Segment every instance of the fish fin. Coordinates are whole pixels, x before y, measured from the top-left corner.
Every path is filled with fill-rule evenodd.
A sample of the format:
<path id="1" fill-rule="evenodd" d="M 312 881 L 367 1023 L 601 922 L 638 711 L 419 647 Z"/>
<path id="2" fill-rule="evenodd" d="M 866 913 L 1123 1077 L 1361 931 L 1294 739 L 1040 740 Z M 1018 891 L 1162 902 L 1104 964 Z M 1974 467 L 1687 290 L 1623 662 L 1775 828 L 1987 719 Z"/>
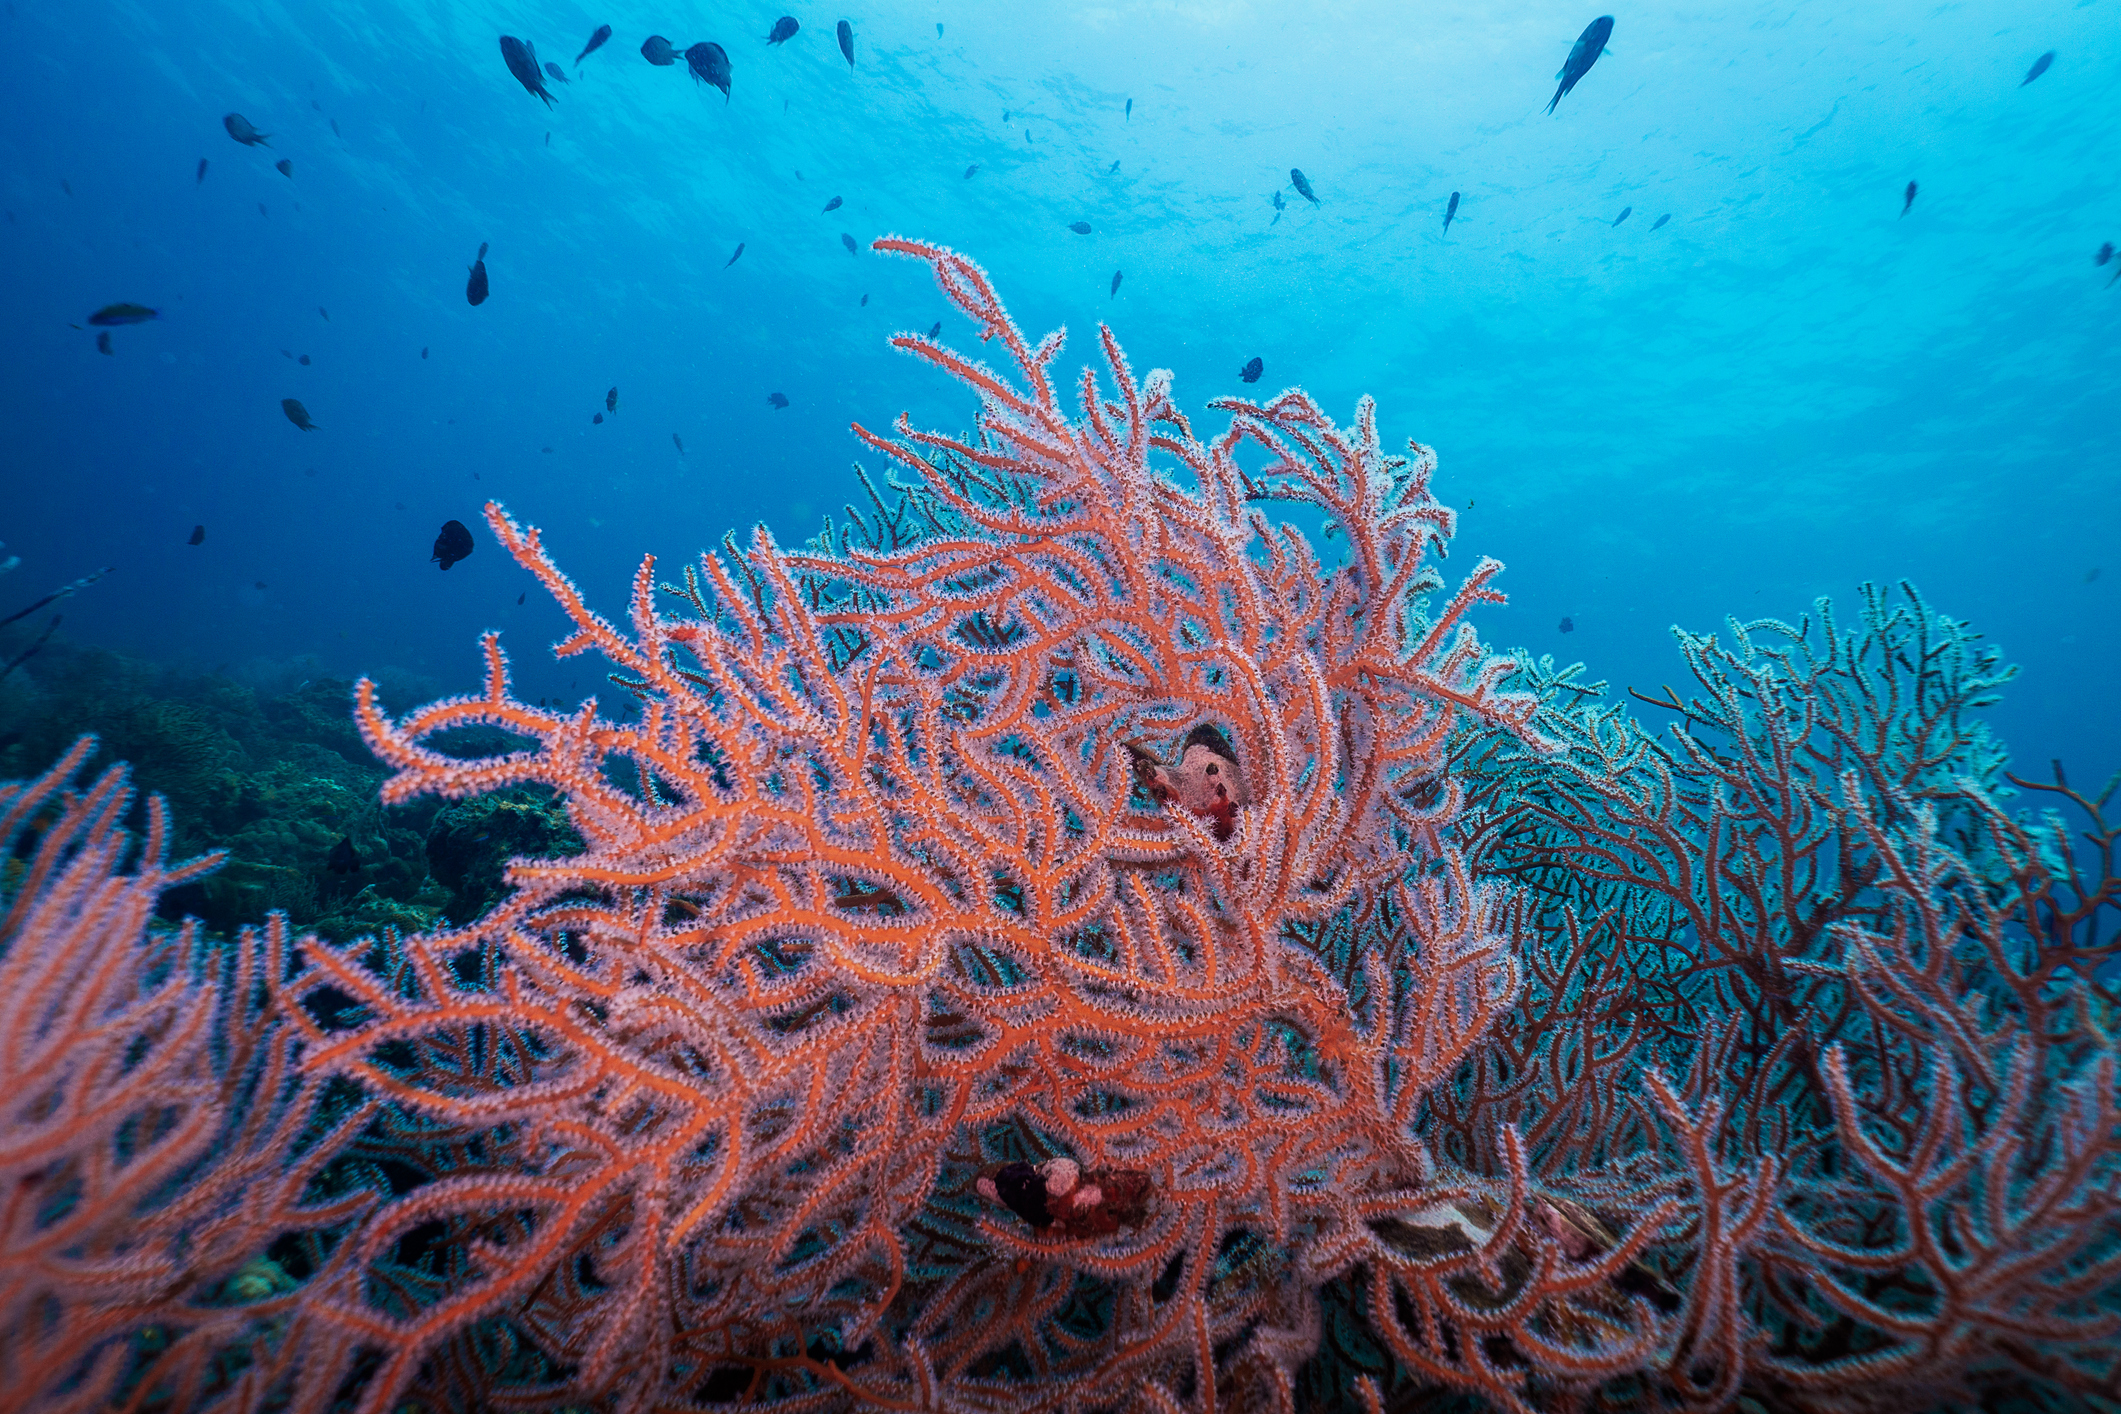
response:
<path id="1" fill-rule="evenodd" d="M 1558 88 L 1546 111 L 1550 115 L 1554 113 L 1558 104 L 1559 98 L 1567 91 L 1565 86 Z"/>
<path id="2" fill-rule="evenodd" d="M 1554 76 L 1557 81 L 1564 79 L 1566 74 L 1566 66 L 1561 70 L 1557 71 L 1556 75 Z"/>

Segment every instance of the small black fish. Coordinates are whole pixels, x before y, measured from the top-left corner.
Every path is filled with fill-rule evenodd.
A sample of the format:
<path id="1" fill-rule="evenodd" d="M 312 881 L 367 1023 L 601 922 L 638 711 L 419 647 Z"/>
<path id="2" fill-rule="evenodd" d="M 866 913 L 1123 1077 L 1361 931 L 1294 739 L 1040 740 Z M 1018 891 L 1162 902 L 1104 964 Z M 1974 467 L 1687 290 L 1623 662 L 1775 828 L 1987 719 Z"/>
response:
<path id="1" fill-rule="evenodd" d="M 292 164 L 291 159 L 283 159 L 275 163 L 275 167 L 283 176 L 292 179 Z"/>
<path id="2" fill-rule="evenodd" d="M 1290 180 L 1295 189 L 1307 200 L 1318 205 L 1318 199 L 1315 195 L 1308 181 L 1300 169 L 1292 168 L 1290 172 Z"/>
<path id="3" fill-rule="evenodd" d="M 321 318 L 328 322 L 330 317 L 326 308 L 320 305 L 318 309 Z"/>
<path id="4" fill-rule="evenodd" d="M 967 167 L 963 175 L 965 179 L 969 179 L 975 175 L 979 169 L 978 164 L 972 164 Z"/>
<path id="5" fill-rule="evenodd" d="M 601 424 L 604 420 L 604 414 L 600 412 L 594 414 L 592 420 L 594 424 Z"/>
<path id="6" fill-rule="evenodd" d="M 1652 225 L 1652 231 L 1659 229 L 1671 219 L 1669 212 L 1660 216 Z"/>
<path id="7" fill-rule="evenodd" d="M 841 240 L 850 255 L 854 256 L 859 252 L 855 239 L 849 233 L 842 233 Z"/>
<path id="8" fill-rule="evenodd" d="M 1461 193 L 1454 190 L 1450 195 L 1442 229 L 1447 232 L 1460 203 Z"/>
<path id="9" fill-rule="evenodd" d="M 1589 71 L 1604 51 L 1614 25 L 1612 16 L 1600 16 L 1588 25 L 1572 48 L 1562 68 L 1556 75 L 1559 85 L 1547 111 L 1552 115 L 1561 97 L 1567 94 Z"/>
<path id="10" fill-rule="evenodd" d="M 191 546 L 197 546 L 202 544 L 205 538 L 206 530 L 203 524 L 197 524 L 194 528 L 186 543 Z"/>
<path id="11" fill-rule="evenodd" d="M 733 254 L 725 264 L 725 270 L 733 265 L 743 253 L 745 248 L 745 243 L 740 242 L 737 246 Z"/>
<path id="12" fill-rule="evenodd" d="M 550 107 L 553 100 L 544 83 L 544 75 L 535 56 L 534 46 L 513 36 L 502 35 L 499 40 L 500 49 L 507 67 L 529 93 L 540 98 Z"/>
<path id="13" fill-rule="evenodd" d="M 1623 210 L 1614 220 L 1611 224 L 1615 227 L 1622 223 L 1628 218 L 1632 211 L 1632 206 L 1623 207 Z"/>
<path id="14" fill-rule="evenodd" d="M 268 141 L 270 134 L 260 132 L 240 113 L 231 112 L 223 117 L 224 127 L 235 141 L 247 146 L 254 145 L 270 145 Z"/>
<path id="15" fill-rule="evenodd" d="M 519 597 L 517 602 L 518 606 L 523 605 L 527 597 L 527 591 L 519 593 Z"/>
<path id="16" fill-rule="evenodd" d="M 350 874 L 357 873 L 361 867 L 360 858 L 349 837 L 343 835 L 341 840 L 334 845 L 328 855 L 327 866 L 330 872 L 341 874 Z"/>
<path id="17" fill-rule="evenodd" d="M 455 563 L 467 558 L 475 548 L 472 534 L 462 522 L 452 519 L 443 524 L 432 546 L 431 562 L 439 562 L 441 569 L 445 572 Z"/>
<path id="18" fill-rule="evenodd" d="M 1123 121 L 1130 121 L 1133 102 L 1130 96 L 1126 101 Z"/>
<path id="19" fill-rule="evenodd" d="M 577 66 L 591 53 L 595 52 L 611 38 L 613 32 L 610 24 L 603 24 L 598 27 L 589 38 L 584 48 L 574 61 Z"/>
<path id="20" fill-rule="evenodd" d="M 618 403 L 618 388 L 614 386 L 608 390 L 605 401 L 605 407 L 607 412 L 615 413 Z"/>
<path id="21" fill-rule="evenodd" d="M 776 45 L 784 43 L 798 32 L 800 27 L 798 21 L 792 17 L 785 15 L 776 20 L 766 40 L 767 45 Z"/>
<path id="22" fill-rule="evenodd" d="M 939 336 L 941 327 L 939 319 L 932 326 L 927 336 L 931 341 Z"/>
<path id="23" fill-rule="evenodd" d="M 862 296 L 860 302 L 860 307 L 865 307 L 869 301 L 869 295 L 866 291 Z"/>
<path id="24" fill-rule="evenodd" d="M 305 353 L 301 355 L 297 361 L 302 366 L 311 366 L 311 356 Z"/>
<path id="25" fill-rule="evenodd" d="M 730 94 L 732 71 L 728 56 L 719 44 L 702 41 L 684 51 L 688 66 L 696 82 L 704 81 L 724 92 L 726 104 Z"/>
<path id="26" fill-rule="evenodd" d="M 1240 369 L 1239 374 L 1242 381 L 1248 384 L 1256 383 L 1262 375 L 1263 369 L 1263 360 L 1256 356 L 1251 359 Z"/>
<path id="27" fill-rule="evenodd" d="M 942 22 L 937 22 L 936 27 L 939 40 L 944 34 L 944 26 Z"/>
<path id="28" fill-rule="evenodd" d="M 1002 120 L 1005 125 L 1009 123 L 1010 119 L 1010 111 L 1005 109 L 1002 115 Z"/>
<path id="29" fill-rule="evenodd" d="M 2104 243 L 2095 254 L 2094 260 L 2095 266 L 2103 266 L 2111 260 L 2115 253 L 2115 248 L 2111 242 Z"/>
<path id="30" fill-rule="evenodd" d="M 681 438 L 678 434 L 673 433 L 673 441 L 679 454 L 684 456 L 684 445 Z"/>
<path id="31" fill-rule="evenodd" d="M 1116 158 L 1108 170 L 1108 175 L 1116 174 L 1119 170 L 1122 163 Z"/>
<path id="32" fill-rule="evenodd" d="M 470 269 L 466 290 L 468 303 L 475 307 L 481 304 L 489 297 L 489 281 L 484 259 L 491 243 L 482 242 L 477 259 Z"/>
<path id="33" fill-rule="evenodd" d="M 1087 235 L 1093 232 L 1089 222 L 1079 220 L 1070 224 L 1067 229 L 1079 235 Z"/>
<path id="34" fill-rule="evenodd" d="M 428 358 L 429 354 L 429 346 L 423 346 L 420 357 L 424 360 Z"/>
<path id="35" fill-rule="evenodd" d="M 106 329 L 99 332 L 96 341 L 96 345 L 100 353 L 107 355 L 113 354 L 113 350 L 110 332 Z"/>
<path id="36" fill-rule="evenodd" d="M 1116 297 L 1116 293 L 1122 281 L 1123 272 L 1115 270 L 1110 283 L 1108 298 Z"/>
<path id="37" fill-rule="evenodd" d="M 789 399 L 782 393 L 777 391 L 767 395 L 766 401 L 777 410 L 784 409 L 789 406 Z"/>
<path id="38" fill-rule="evenodd" d="M 1558 630 L 1562 633 L 1568 633 L 1573 632 L 1575 627 L 1571 618 L 1565 615 L 1560 621 Z"/>
<path id="39" fill-rule="evenodd" d="M 268 213 L 266 205 L 262 202 L 257 204 L 261 217 L 268 217 Z"/>
<path id="40" fill-rule="evenodd" d="M 290 422 L 303 431 L 318 430 L 303 404 L 298 399 L 286 398 L 280 402 L 284 413 Z"/>
<path id="41" fill-rule="evenodd" d="M 122 302 L 105 306 L 87 317 L 87 323 L 93 326 L 110 327 L 141 323 L 158 318 L 158 311 L 135 303 Z"/>
<path id="42" fill-rule="evenodd" d="M 209 164 L 208 159 L 202 157 L 198 163 L 196 174 L 195 184 L 202 183 L 207 172 Z"/>
<path id="43" fill-rule="evenodd" d="M 548 445 L 541 447 L 541 454 L 553 454 L 555 450 L 553 446 Z M 479 479 L 478 473 L 474 473 L 474 479 Z"/>
<path id="44" fill-rule="evenodd" d="M 641 45 L 641 52 L 644 58 L 653 65 L 668 66 L 674 64 L 678 55 L 670 41 L 659 35 L 652 35 Z"/>
<path id="45" fill-rule="evenodd" d="M 1900 214 L 1903 218 L 1908 212 L 1918 193 L 1918 182 L 1911 180 L 1907 183 L 1904 193 L 1904 200 L 1903 209 Z"/>
<path id="46" fill-rule="evenodd" d="M 2036 59 L 2026 76 L 2021 82 L 2021 86 L 2028 85 L 2046 72 L 2053 63 L 2056 52 L 2051 50 L 2044 53 Z"/>
<path id="47" fill-rule="evenodd" d="M 563 83 L 570 82 L 562 67 L 553 61 L 544 61 L 543 68 L 546 74 L 556 81 Z"/>
<path id="48" fill-rule="evenodd" d="M 841 197 L 834 195 L 822 209 L 823 212 L 828 213 L 839 208 L 843 203 Z"/>
<path id="49" fill-rule="evenodd" d="M 852 70 L 855 66 L 853 30 L 849 21 L 842 19 L 837 23 L 836 34 L 839 48 Z"/>

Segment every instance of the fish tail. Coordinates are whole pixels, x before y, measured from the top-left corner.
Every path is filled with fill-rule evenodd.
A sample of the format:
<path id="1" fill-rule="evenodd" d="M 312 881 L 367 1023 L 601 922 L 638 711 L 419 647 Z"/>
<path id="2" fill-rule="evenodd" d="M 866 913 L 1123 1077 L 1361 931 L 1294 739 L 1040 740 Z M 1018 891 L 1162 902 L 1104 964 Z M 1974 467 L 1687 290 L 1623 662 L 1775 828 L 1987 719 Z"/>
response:
<path id="1" fill-rule="evenodd" d="M 1567 90 L 1566 83 L 1556 89 L 1557 90 L 1546 111 L 1550 115 L 1555 112 L 1559 99 Z"/>

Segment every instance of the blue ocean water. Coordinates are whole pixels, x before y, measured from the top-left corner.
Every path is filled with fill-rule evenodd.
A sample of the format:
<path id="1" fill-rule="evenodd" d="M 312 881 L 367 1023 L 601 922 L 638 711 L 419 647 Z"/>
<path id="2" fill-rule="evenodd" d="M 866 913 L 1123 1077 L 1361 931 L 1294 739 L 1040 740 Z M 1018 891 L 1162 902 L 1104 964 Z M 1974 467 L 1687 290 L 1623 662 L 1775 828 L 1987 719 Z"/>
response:
<path id="1" fill-rule="evenodd" d="M 1649 5 L 1616 12 L 1611 50 L 1548 116 L 1553 76 L 1595 10 L 1554 6 L 880 3 L 798 12 L 799 34 L 769 48 L 778 6 L 11 1 L 0 24 L 0 420 L 0 537 L 23 564 L 0 582 L 5 611 L 103 564 L 117 571 L 63 605 L 68 637 L 200 666 L 313 659 L 320 671 L 419 674 L 444 691 L 472 685 L 477 631 L 502 628 L 526 696 L 590 692 L 598 669 L 546 654 L 563 621 L 478 519 L 487 497 L 543 528 L 562 563 L 614 617 L 641 553 L 684 558 L 761 520 L 794 541 L 855 494 L 853 421 L 965 428 L 970 396 L 885 344 L 893 331 L 968 332 L 921 267 L 867 250 L 885 232 L 941 241 L 983 262 L 1027 331 L 1067 324 L 1073 367 L 1108 319 L 1139 369 L 1173 368 L 1181 401 L 1200 414 L 1259 356 L 1259 395 L 1299 383 L 1342 419 L 1373 394 L 1388 435 L 1437 447 L 1440 494 L 1462 512 L 1452 567 L 1500 557 L 1511 602 L 1479 620 L 1488 641 L 1585 661 L 1617 687 L 1679 680 L 1667 625 L 1799 614 L 1820 594 L 1852 606 L 1859 581 L 1914 579 L 1940 610 L 1973 620 L 2026 670 L 1995 719 L 2023 764 L 2060 756 L 2088 777 L 2112 768 L 2121 635 L 2121 290 L 2093 253 L 2121 236 L 2121 2 Z M 640 55 L 646 36 L 719 41 L 733 58 L 730 98 Z M 517 34 L 568 73 L 550 110 L 508 74 L 496 41 Z M 99 350 L 85 316 L 117 300 L 161 310 Z M 427 560 L 439 525 L 467 521 L 479 548 L 445 575 Z M 492 298 L 468 306 L 465 270 L 485 242 Z M 242 147 L 222 128 L 235 111 L 272 137 Z M 571 60 L 600 22 L 615 36 L 577 67 Z M 318 430 L 292 426 L 281 399 L 300 399 Z M 841 17 L 856 36 L 851 69 L 833 41 Z"/>

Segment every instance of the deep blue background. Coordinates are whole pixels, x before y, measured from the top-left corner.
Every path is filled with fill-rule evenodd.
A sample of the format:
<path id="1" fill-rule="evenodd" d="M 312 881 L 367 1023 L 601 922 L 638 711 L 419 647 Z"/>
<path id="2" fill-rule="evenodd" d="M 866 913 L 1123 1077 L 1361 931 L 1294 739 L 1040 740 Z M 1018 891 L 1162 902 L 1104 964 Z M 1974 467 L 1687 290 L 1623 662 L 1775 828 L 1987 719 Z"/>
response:
<path id="1" fill-rule="evenodd" d="M 102 563 L 119 571 L 65 606 L 70 636 L 207 667 L 315 657 L 325 671 L 424 673 L 440 691 L 471 685 L 478 629 L 502 626 L 529 696 L 595 687 L 595 669 L 548 659 L 560 618 L 477 522 L 488 495 L 533 523 L 607 613 L 645 550 L 679 558 L 761 518 L 797 540 L 852 493 L 850 420 L 964 427 L 969 397 L 884 345 L 894 329 L 966 334 L 919 267 L 866 252 L 886 231 L 942 240 L 983 261 L 1029 332 L 1069 323 L 1073 365 L 1107 317 L 1141 369 L 1169 366 L 1196 411 L 1263 356 L 1262 393 L 1300 382 L 1341 418 L 1371 392 L 1389 433 L 1438 447 L 1440 493 L 1464 512 L 1451 571 L 1496 554 L 1513 602 L 1480 621 L 1490 642 L 1583 659 L 1619 685 L 1679 680 L 1667 624 L 1714 630 L 1724 614 L 1792 616 L 1867 579 L 1916 579 L 1940 609 L 1973 620 L 2026 668 L 1998 720 L 2022 760 L 2064 756 L 2086 777 L 2115 766 L 2121 569 L 2121 294 L 2091 255 L 2121 233 L 2121 13 L 2115 1 L 1656 6 L 1620 11 L 1610 53 L 1549 118 L 1552 75 L 1593 10 L 1543 3 L 1435 16 L 1405 6 L 892 4 L 807 12 L 784 49 L 762 44 L 778 7 L 13 2 L 0 22 L 0 427 L 0 534 L 24 564 L 0 583 L 7 610 Z M 617 31 L 547 112 L 502 67 L 496 35 L 521 34 L 564 66 L 599 21 Z M 732 101 L 638 55 L 647 33 L 723 42 L 736 66 Z M 116 331 L 111 358 L 71 324 L 116 299 L 161 307 L 161 322 Z M 473 523 L 481 549 L 444 576 L 425 557 L 449 516 Z M 492 300 L 467 307 L 464 270 L 489 240 Z M 273 134 L 271 149 L 238 147 L 220 127 L 231 109 Z M 859 35 L 852 73 L 831 38 L 843 13 Z M 297 432 L 278 403 L 302 398 L 321 430 Z M 1285 186 L 1292 164 L 1311 176 L 1320 206 Z M 618 415 L 590 423 L 616 383 Z"/>

